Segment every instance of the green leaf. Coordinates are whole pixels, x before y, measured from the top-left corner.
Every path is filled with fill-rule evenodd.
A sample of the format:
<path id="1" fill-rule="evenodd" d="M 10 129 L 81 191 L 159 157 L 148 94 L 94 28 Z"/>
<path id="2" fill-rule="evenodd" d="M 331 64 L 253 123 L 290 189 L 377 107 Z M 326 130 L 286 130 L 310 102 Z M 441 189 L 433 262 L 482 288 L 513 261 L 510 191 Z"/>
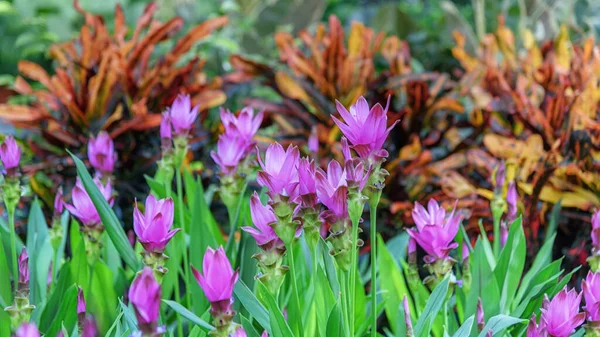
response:
<path id="1" fill-rule="evenodd" d="M 69 330 L 73 329 L 77 322 L 77 288 L 75 285 L 71 285 L 65 292 L 60 294 L 60 300 L 57 307 L 51 308 L 53 311 L 52 323 L 44 336 L 55 337 L 64 325 Z"/>
<path id="2" fill-rule="evenodd" d="M 516 318 L 511 316 L 503 315 L 498 315 L 489 319 L 485 326 L 478 336 L 479 337 L 486 337 L 487 332 L 492 329 L 493 333 L 493 336 L 497 335 L 501 331 L 514 325 L 526 322 L 527 320 Z"/>
<path id="3" fill-rule="evenodd" d="M 530 284 L 536 275 L 538 275 L 541 269 L 547 266 L 550 262 L 552 258 L 552 251 L 555 238 L 557 234 L 553 234 L 550 238 L 547 237 L 543 245 L 535 257 L 533 262 L 531 266 L 522 279 L 517 293 L 515 299 L 515 303 L 519 303 L 525 294 L 528 289 Z"/>
<path id="4" fill-rule="evenodd" d="M 328 317 L 327 322 L 326 336 L 345 336 L 347 332 L 346 332 L 342 323 L 342 316 L 339 307 L 339 300 L 334 306 L 331 311 Z"/>
<path id="5" fill-rule="evenodd" d="M 277 302 L 266 287 L 260 281 L 256 283 L 258 291 L 261 297 L 264 301 L 267 309 L 269 313 L 270 325 L 270 335 L 284 337 L 295 337 L 291 329 L 287 323 L 281 311 Z"/>
<path id="6" fill-rule="evenodd" d="M 270 321 L 269 314 L 267 310 L 256 297 L 252 292 L 244 283 L 242 280 L 238 280 L 235 285 L 234 290 L 235 295 L 241 303 L 261 326 L 265 329 L 270 330 Z"/>
<path id="7" fill-rule="evenodd" d="M 117 250 L 127 265 L 135 271 L 141 269 L 141 264 L 138 260 L 136 255 L 128 240 L 126 235 L 119 221 L 114 212 L 108 203 L 104 198 L 81 160 L 69 152 L 76 165 L 78 174 L 83 184 L 99 214 L 106 231 L 114 244 Z"/>
<path id="8" fill-rule="evenodd" d="M 380 277 L 379 278 L 380 287 L 384 293 L 383 297 L 385 305 L 384 306 L 386 315 L 390 324 L 391 329 L 393 333 L 397 333 L 398 329 L 398 325 L 403 323 L 396 320 L 399 308 L 405 295 L 409 296 L 408 289 L 403 274 L 400 270 L 395 260 L 388 250 L 380 234 L 378 237 L 378 268 Z M 412 306 L 412 301 L 408 300 L 411 307 L 411 311 L 414 311 L 414 306 Z"/>
<path id="9" fill-rule="evenodd" d="M 2 240 L 0 240 L 0 275 L 3 275 L 3 277 L 0 277 L 0 297 L 5 303 L 5 305 L 9 305 L 9 303 L 12 303 L 12 292 L 10 278 L 8 275 L 10 274 L 5 249 L 4 249 Z M 3 307 L 0 309 L 3 310 Z"/>
<path id="10" fill-rule="evenodd" d="M 101 332 L 105 332 L 114 320 L 115 319 L 118 305 L 118 300 L 113 283 L 113 273 L 103 261 L 97 261 L 93 267 L 93 272 L 91 276 L 91 288 L 86 289 L 87 285 L 82 286 L 84 288 L 89 310 L 95 317 Z"/>
<path id="11" fill-rule="evenodd" d="M 325 272 L 319 264 L 316 273 L 316 277 L 313 283 L 315 286 L 315 303 L 317 322 L 317 328 L 320 333 L 320 336 L 327 336 L 326 331 L 327 325 L 325 320 L 319 318 L 327 317 L 336 303 L 336 298 L 331 288 Z M 360 321 L 367 321 L 364 317 Z"/>
<path id="12" fill-rule="evenodd" d="M 33 305 L 39 305 L 46 296 L 48 272 L 53 255 L 53 250 L 49 241 L 48 234 L 48 228 L 38 199 L 35 199 L 31 206 L 28 220 L 27 235 L 27 250 L 29 257 L 30 281 L 31 279 L 30 288 L 31 292 L 30 297 Z"/>
<path id="13" fill-rule="evenodd" d="M 56 314 L 56 310 L 60 305 L 63 299 L 64 295 L 73 284 L 70 265 L 73 262 L 67 262 L 59 275 L 59 277 L 47 301 L 40 318 L 38 326 L 41 332 L 47 334 L 48 330 L 53 322 Z"/>
<path id="14" fill-rule="evenodd" d="M 245 316 L 241 315 L 240 314 L 241 319 L 241 323 L 247 335 L 247 337 L 261 337 L 252 324 Z"/>
<path id="15" fill-rule="evenodd" d="M 439 312 L 445 304 L 448 291 L 450 278 L 447 275 L 436 287 L 432 292 L 430 297 L 425 307 L 416 324 L 414 331 L 416 337 L 428 336 L 431 330 L 433 322 Z"/>
<path id="16" fill-rule="evenodd" d="M 329 248 L 326 242 L 322 239 L 319 240 L 320 251 L 322 252 L 322 256 L 325 267 L 326 274 L 329 281 L 329 283 L 334 294 L 340 294 L 340 285 L 338 280 L 337 275 L 335 264 L 333 258 L 329 252 Z"/>
<path id="17" fill-rule="evenodd" d="M 176 302 L 168 300 L 162 300 L 170 307 L 176 312 L 187 319 L 191 322 L 202 328 L 207 332 L 215 329 L 213 326 L 206 322 L 184 307 L 180 304 Z"/>
<path id="18" fill-rule="evenodd" d="M 489 262 L 488 256 L 485 252 L 485 239 L 480 238 L 477 242 L 473 251 L 469 258 L 472 276 L 472 282 L 470 291 L 467 295 L 467 300 L 465 304 L 465 311 L 464 315 L 467 317 L 475 314 L 478 298 L 481 298 L 486 317 L 490 317 L 499 313 L 500 290 Z"/>
<path id="19" fill-rule="evenodd" d="M 501 290 L 499 306 L 502 313 L 509 313 L 518 286 L 521 279 L 525 264 L 526 252 L 526 240 L 522 225 L 521 216 L 511 224 L 505 247 L 503 248 L 494 272 L 496 279 Z"/>
<path id="20" fill-rule="evenodd" d="M 452 336 L 453 337 L 468 337 L 470 336 L 474 320 L 474 316 L 470 316 L 463 324 Z"/>

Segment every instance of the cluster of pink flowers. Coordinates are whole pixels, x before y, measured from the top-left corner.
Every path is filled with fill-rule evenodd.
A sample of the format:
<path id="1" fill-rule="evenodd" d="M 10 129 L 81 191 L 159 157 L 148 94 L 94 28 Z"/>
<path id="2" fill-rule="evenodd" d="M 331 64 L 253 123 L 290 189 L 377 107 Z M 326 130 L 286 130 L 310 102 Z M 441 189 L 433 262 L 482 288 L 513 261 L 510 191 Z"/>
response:
<path id="1" fill-rule="evenodd" d="M 263 118 L 263 111 L 254 116 L 253 108 L 247 107 L 241 111 L 237 117 L 230 111 L 221 109 L 220 115 L 225 131 L 219 138 L 217 145 L 217 150 L 211 152 L 211 156 L 218 165 L 223 175 L 229 176 L 234 175 L 242 162 L 247 156 L 255 144 L 253 138 L 261 125 Z"/>

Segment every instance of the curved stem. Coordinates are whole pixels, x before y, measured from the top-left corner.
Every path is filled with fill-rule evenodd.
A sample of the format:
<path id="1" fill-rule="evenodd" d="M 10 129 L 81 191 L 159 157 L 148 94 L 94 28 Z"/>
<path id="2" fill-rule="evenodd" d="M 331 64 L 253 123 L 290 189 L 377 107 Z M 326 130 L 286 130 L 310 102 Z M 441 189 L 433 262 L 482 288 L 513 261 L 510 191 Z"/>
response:
<path id="1" fill-rule="evenodd" d="M 292 287 L 292 300 L 295 301 L 295 305 L 298 310 L 300 310 L 300 303 L 298 291 L 296 271 L 295 264 L 295 258 L 293 240 L 292 243 L 288 245 L 288 248 L 287 248 L 290 253 L 289 258 L 290 256 L 290 269 L 292 280 L 291 279 Z M 296 319 L 302 321 L 302 316 Z M 300 332 L 302 332 L 301 330 L 300 328 Z"/>
<path id="2" fill-rule="evenodd" d="M 371 253 L 371 320 L 372 322 L 371 337 L 377 337 L 377 304 L 376 289 L 377 283 L 376 260 L 377 232 L 376 228 L 377 212 L 377 208 L 381 194 L 381 190 L 379 190 L 369 199 L 370 211 L 370 231 Z"/>
<path id="3" fill-rule="evenodd" d="M 178 213 L 179 220 L 179 224 L 185 233 L 187 232 L 185 224 L 183 197 L 182 176 L 181 170 L 177 169 L 176 181 L 177 185 L 177 192 L 179 215 Z M 190 279 L 189 274 L 189 266 L 187 252 L 187 244 L 185 241 L 185 235 L 184 238 L 184 243 L 183 256 L 184 270 L 185 284 L 187 285 Z M 191 298 L 189 289 L 186 289 L 185 298 L 186 307 L 191 309 Z"/>

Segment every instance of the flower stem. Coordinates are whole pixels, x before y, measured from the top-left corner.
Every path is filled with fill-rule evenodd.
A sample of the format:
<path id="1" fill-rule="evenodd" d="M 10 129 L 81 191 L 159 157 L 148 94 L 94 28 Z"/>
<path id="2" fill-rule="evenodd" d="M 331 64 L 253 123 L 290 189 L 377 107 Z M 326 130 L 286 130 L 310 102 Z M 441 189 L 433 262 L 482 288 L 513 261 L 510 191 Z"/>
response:
<path id="1" fill-rule="evenodd" d="M 372 194 L 369 201 L 370 209 L 370 231 L 371 253 L 371 318 L 372 322 L 371 337 L 377 337 L 377 304 L 376 289 L 377 281 L 376 261 L 377 231 L 376 227 L 377 215 L 377 206 L 378 206 L 381 194 L 381 190 L 378 190 Z"/>
<path id="2" fill-rule="evenodd" d="M 360 217 L 351 219 L 352 225 L 352 238 L 353 248 L 351 256 L 351 267 L 349 271 L 350 275 L 350 289 L 349 293 L 350 297 L 349 299 L 350 311 L 350 336 L 353 337 L 354 335 L 355 323 L 355 311 L 356 285 L 356 280 L 358 265 L 358 247 L 356 246 L 358 241 L 358 231 L 359 225 Z"/>
<path id="3" fill-rule="evenodd" d="M 11 250 L 13 269 L 13 273 L 14 287 L 15 291 L 17 291 L 19 274 L 18 273 L 18 261 L 17 257 L 16 238 L 16 234 L 14 217 L 15 209 L 9 206 L 8 209 L 8 213 L 10 232 Z"/>
<path id="4" fill-rule="evenodd" d="M 293 240 L 287 248 L 290 253 L 289 257 L 290 261 L 290 269 L 292 280 L 291 279 L 292 287 L 292 300 L 295 301 L 295 305 L 298 310 L 300 310 L 300 303 L 298 291 L 296 271 L 295 264 L 295 258 Z M 303 317 L 296 318 L 296 322 L 301 321 Z M 300 327 L 298 332 L 302 332 L 302 328 Z"/>
<path id="5" fill-rule="evenodd" d="M 348 290 L 349 286 L 347 276 L 347 272 L 339 269 L 340 286 L 342 287 L 341 292 L 342 313 L 343 317 L 345 331 L 348 332 L 350 331 L 350 320 L 349 305 L 348 300 L 349 302 Z M 348 334 L 349 337 L 353 335 Z"/>
<path id="6" fill-rule="evenodd" d="M 182 175 L 181 170 L 177 169 L 176 181 L 177 187 L 177 192 L 179 215 L 178 213 L 179 220 L 179 224 L 183 230 L 184 235 L 186 232 L 185 219 L 183 210 L 184 210 L 183 198 Z M 189 274 L 189 266 L 187 252 L 187 246 L 185 238 L 185 235 L 184 236 L 183 262 L 185 267 L 184 270 L 185 284 L 187 285 L 190 279 Z M 191 309 L 191 300 L 190 293 L 189 289 L 186 289 L 185 298 L 186 307 Z"/>
<path id="7" fill-rule="evenodd" d="M 179 276 L 179 272 L 178 268 L 173 272 L 175 272 L 177 276 L 174 285 L 175 298 L 178 302 L 180 298 L 180 288 L 178 280 Z M 177 324 L 177 332 L 179 337 L 184 337 L 183 330 L 182 320 L 180 314 L 176 312 Z M 166 197 L 171 199 L 172 195 L 172 178 L 171 180 L 165 179 L 164 184 L 166 192 Z"/>

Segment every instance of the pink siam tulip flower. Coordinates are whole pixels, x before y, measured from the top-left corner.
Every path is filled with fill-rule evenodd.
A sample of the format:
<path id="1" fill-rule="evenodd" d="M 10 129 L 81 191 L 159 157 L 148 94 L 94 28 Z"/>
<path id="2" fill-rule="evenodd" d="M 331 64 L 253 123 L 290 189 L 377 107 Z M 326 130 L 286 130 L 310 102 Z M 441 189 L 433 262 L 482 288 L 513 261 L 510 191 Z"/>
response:
<path id="1" fill-rule="evenodd" d="M 270 205 L 263 205 L 258 195 L 255 191 L 250 200 L 251 217 L 256 228 L 248 226 L 242 227 L 243 230 L 253 236 L 259 246 L 268 248 L 274 245 L 279 246 L 283 244 L 283 243 L 277 235 L 271 225 L 277 222 L 277 219 Z"/>
<path id="2" fill-rule="evenodd" d="M 297 147 L 290 145 L 285 152 L 283 148 L 278 142 L 267 147 L 264 163 L 258 152 L 258 160 L 262 170 L 258 172 L 257 179 L 258 183 L 262 186 L 266 186 L 269 190 L 269 194 L 272 198 L 277 195 L 294 197 L 297 193 L 298 183 L 298 173 L 297 168 L 299 160 L 299 151 Z"/>
<path id="3" fill-rule="evenodd" d="M 230 336 L 233 337 L 247 337 L 247 335 L 245 331 L 242 327 L 240 327 L 235 330 L 235 332 Z"/>
<path id="4" fill-rule="evenodd" d="M 365 98 L 361 96 L 355 104 L 350 107 L 349 111 L 338 101 L 336 101 L 337 109 L 343 120 L 343 122 L 334 116 L 332 118 L 344 135 L 350 142 L 355 150 L 361 158 L 379 162 L 388 156 L 388 152 L 383 149 L 383 145 L 391 130 L 398 121 L 388 128 L 387 125 L 387 112 L 390 101 L 389 97 L 385 110 L 379 103 L 370 108 Z"/>
<path id="5" fill-rule="evenodd" d="M 86 302 L 84 296 L 83 289 L 80 287 L 78 287 L 77 306 L 77 313 L 78 315 L 83 314 L 85 314 L 87 310 L 86 307 Z"/>
<path id="6" fill-rule="evenodd" d="M 505 161 L 501 161 L 499 165 L 497 167 L 495 174 L 495 190 L 501 192 L 502 190 L 505 182 L 506 174 L 506 166 L 504 162 Z"/>
<path id="7" fill-rule="evenodd" d="M 258 130 L 262 122 L 264 113 L 261 110 L 254 118 L 254 110 L 250 107 L 244 107 L 237 117 L 231 111 L 223 109 L 220 110 L 220 114 L 221 120 L 225 129 L 225 134 L 231 137 L 238 136 L 249 144 L 252 142 L 252 139 Z"/>
<path id="8" fill-rule="evenodd" d="M 62 187 L 59 187 L 56 194 L 54 202 L 54 214 L 56 215 L 60 215 L 62 214 L 64 210 L 63 191 Z"/>
<path id="9" fill-rule="evenodd" d="M 516 220 L 518 208 L 517 209 L 518 195 L 516 185 L 514 181 L 509 183 L 507 195 L 507 206 L 508 204 L 507 221 L 509 226 Z"/>
<path id="10" fill-rule="evenodd" d="M 596 251 L 600 250 L 600 210 L 598 210 L 592 215 L 591 220 L 592 228 L 591 235 L 592 243 Z"/>
<path id="11" fill-rule="evenodd" d="M 228 175 L 235 173 L 242 160 L 244 159 L 249 151 L 249 143 L 244 139 L 238 135 L 229 135 L 225 134 L 220 136 L 217 145 L 217 151 L 211 151 L 211 156 L 220 169 L 223 174 Z"/>
<path id="12" fill-rule="evenodd" d="M 91 227 L 98 225 L 101 221 L 100 217 L 92 201 L 79 178 L 76 183 L 76 184 L 72 191 L 72 205 L 66 203 L 65 206 L 69 212 L 80 220 L 83 225 Z M 104 186 L 99 179 L 95 177 L 94 181 L 101 193 L 111 206 L 113 205 L 114 199 L 112 195 L 112 186 L 111 188 L 110 178 Z"/>
<path id="13" fill-rule="evenodd" d="M 587 320 L 590 322 L 596 322 L 600 321 L 600 273 L 594 273 L 590 271 L 587 275 L 586 279 L 582 281 L 582 289 L 583 295 L 585 299 L 585 310 L 587 314 Z"/>
<path id="14" fill-rule="evenodd" d="M 170 120 L 176 135 L 187 135 L 189 131 L 193 126 L 198 114 L 198 106 L 192 108 L 191 103 L 190 96 L 180 94 L 175 100 L 172 105 L 169 111 L 170 113 Z"/>
<path id="15" fill-rule="evenodd" d="M 40 334 L 38 329 L 35 323 L 22 323 L 24 324 L 20 325 L 16 332 L 15 336 L 18 337 L 40 337 Z"/>
<path id="16" fill-rule="evenodd" d="M 547 332 L 543 324 L 538 325 L 536 321 L 536 316 L 537 315 L 533 314 L 528 325 L 527 330 L 526 336 L 529 337 L 547 337 Z"/>
<path id="17" fill-rule="evenodd" d="M 99 336 L 99 332 L 95 319 L 91 316 L 86 316 L 83 321 L 82 326 L 81 333 L 81 337 L 94 337 Z"/>
<path id="18" fill-rule="evenodd" d="M 13 137 L 14 136 L 8 135 L 0 146 L 0 158 L 4 166 L 4 169 L 9 172 L 15 170 L 19 165 L 21 153 L 21 149 L 20 148 Z"/>
<path id="19" fill-rule="evenodd" d="M 91 137 L 88 143 L 88 157 L 91 165 L 105 176 L 110 176 L 114 170 L 115 163 L 117 159 L 117 155 L 114 148 L 114 144 L 107 132 L 102 131 L 95 137 Z"/>
<path id="20" fill-rule="evenodd" d="M 314 161 L 310 160 L 307 158 L 300 158 L 298 166 L 298 181 L 299 179 L 298 191 L 300 199 L 300 203 L 303 208 L 308 208 L 316 206 L 318 202 L 317 193 L 316 183 L 315 178 L 316 170 Z"/>
<path id="21" fill-rule="evenodd" d="M 214 304 L 225 301 L 228 306 L 232 300 L 232 294 L 234 286 L 237 281 L 239 276 L 238 272 L 233 270 L 223 248 L 219 247 L 216 251 L 209 247 L 204 255 L 202 267 L 203 271 L 202 275 L 199 271 L 192 267 L 193 274 L 211 304 Z"/>
<path id="22" fill-rule="evenodd" d="M 139 241 L 147 252 L 163 253 L 167 244 L 170 240 L 180 229 L 171 230 L 173 224 L 174 214 L 174 206 L 172 198 L 157 200 L 151 193 L 147 198 L 145 204 L 145 215 L 136 207 L 134 211 L 134 229 Z"/>
<path id="23" fill-rule="evenodd" d="M 347 185 L 351 189 L 353 188 L 359 190 L 357 191 L 362 191 L 368 181 L 371 172 L 371 168 L 365 169 L 364 162 L 357 158 L 352 158 L 349 146 L 346 138 L 342 137 L 341 141 L 342 147 L 342 151 L 344 155 L 345 159 L 345 168 Z"/>
<path id="24" fill-rule="evenodd" d="M 168 112 L 163 112 L 160 125 L 160 135 L 161 139 L 165 139 L 170 140 L 172 139 L 172 128 L 169 115 Z"/>
<path id="25" fill-rule="evenodd" d="M 428 211 L 418 203 L 415 203 L 415 207 L 412 212 L 412 216 L 417 228 L 416 230 L 407 230 L 408 234 L 416 240 L 419 245 L 427 252 L 426 262 L 431 263 L 437 260 L 444 260 L 449 258 L 449 252 L 458 246 L 454 239 L 458 231 L 461 220 L 461 215 L 455 215 L 455 207 L 450 215 L 446 219 L 446 211 L 438 205 L 439 204 L 432 198 L 428 204 Z"/>
<path id="26" fill-rule="evenodd" d="M 153 272 L 150 267 L 145 267 L 142 272 L 137 275 L 133 282 L 129 291 L 129 300 L 133 305 L 138 322 L 142 330 L 147 327 L 155 329 L 159 318 L 159 313 L 161 301 L 161 287 L 156 280 Z"/>
<path id="27" fill-rule="evenodd" d="M 576 328 L 580 326 L 585 321 L 586 313 L 579 312 L 579 308 L 581 300 L 581 294 L 578 294 L 574 289 L 568 290 L 566 285 L 550 302 L 547 296 L 544 300 L 541 310 L 541 321 L 540 325 L 543 325 L 549 334 L 554 337 L 567 337 L 574 333 Z"/>
<path id="28" fill-rule="evenodd" d="M 28 254 L 25 248 L 24 246 L 19 256 L 18 261 L 18 265 L 19 273 L 18 280 L 20 284 L 22 284 L 27 285 L 29 282 L 30 274 L 29 267 L 29 263 L 28 265 L 29 259 Z"/>
<path id="29" fill-rule="evenodd" d="M 348 218 L 348 207 L 347 200 L 348 188 L 346 180 L 346 173 L 338 162 L 333 159 L 328 165 L 327 173 L 326 173 L 319 169 L 315 175 L 317 186 L 317 194 L 322 203 L 328 208 L 328 211 L 323 212 L 323 218 L 332 223 L 340 219 Z"/>

